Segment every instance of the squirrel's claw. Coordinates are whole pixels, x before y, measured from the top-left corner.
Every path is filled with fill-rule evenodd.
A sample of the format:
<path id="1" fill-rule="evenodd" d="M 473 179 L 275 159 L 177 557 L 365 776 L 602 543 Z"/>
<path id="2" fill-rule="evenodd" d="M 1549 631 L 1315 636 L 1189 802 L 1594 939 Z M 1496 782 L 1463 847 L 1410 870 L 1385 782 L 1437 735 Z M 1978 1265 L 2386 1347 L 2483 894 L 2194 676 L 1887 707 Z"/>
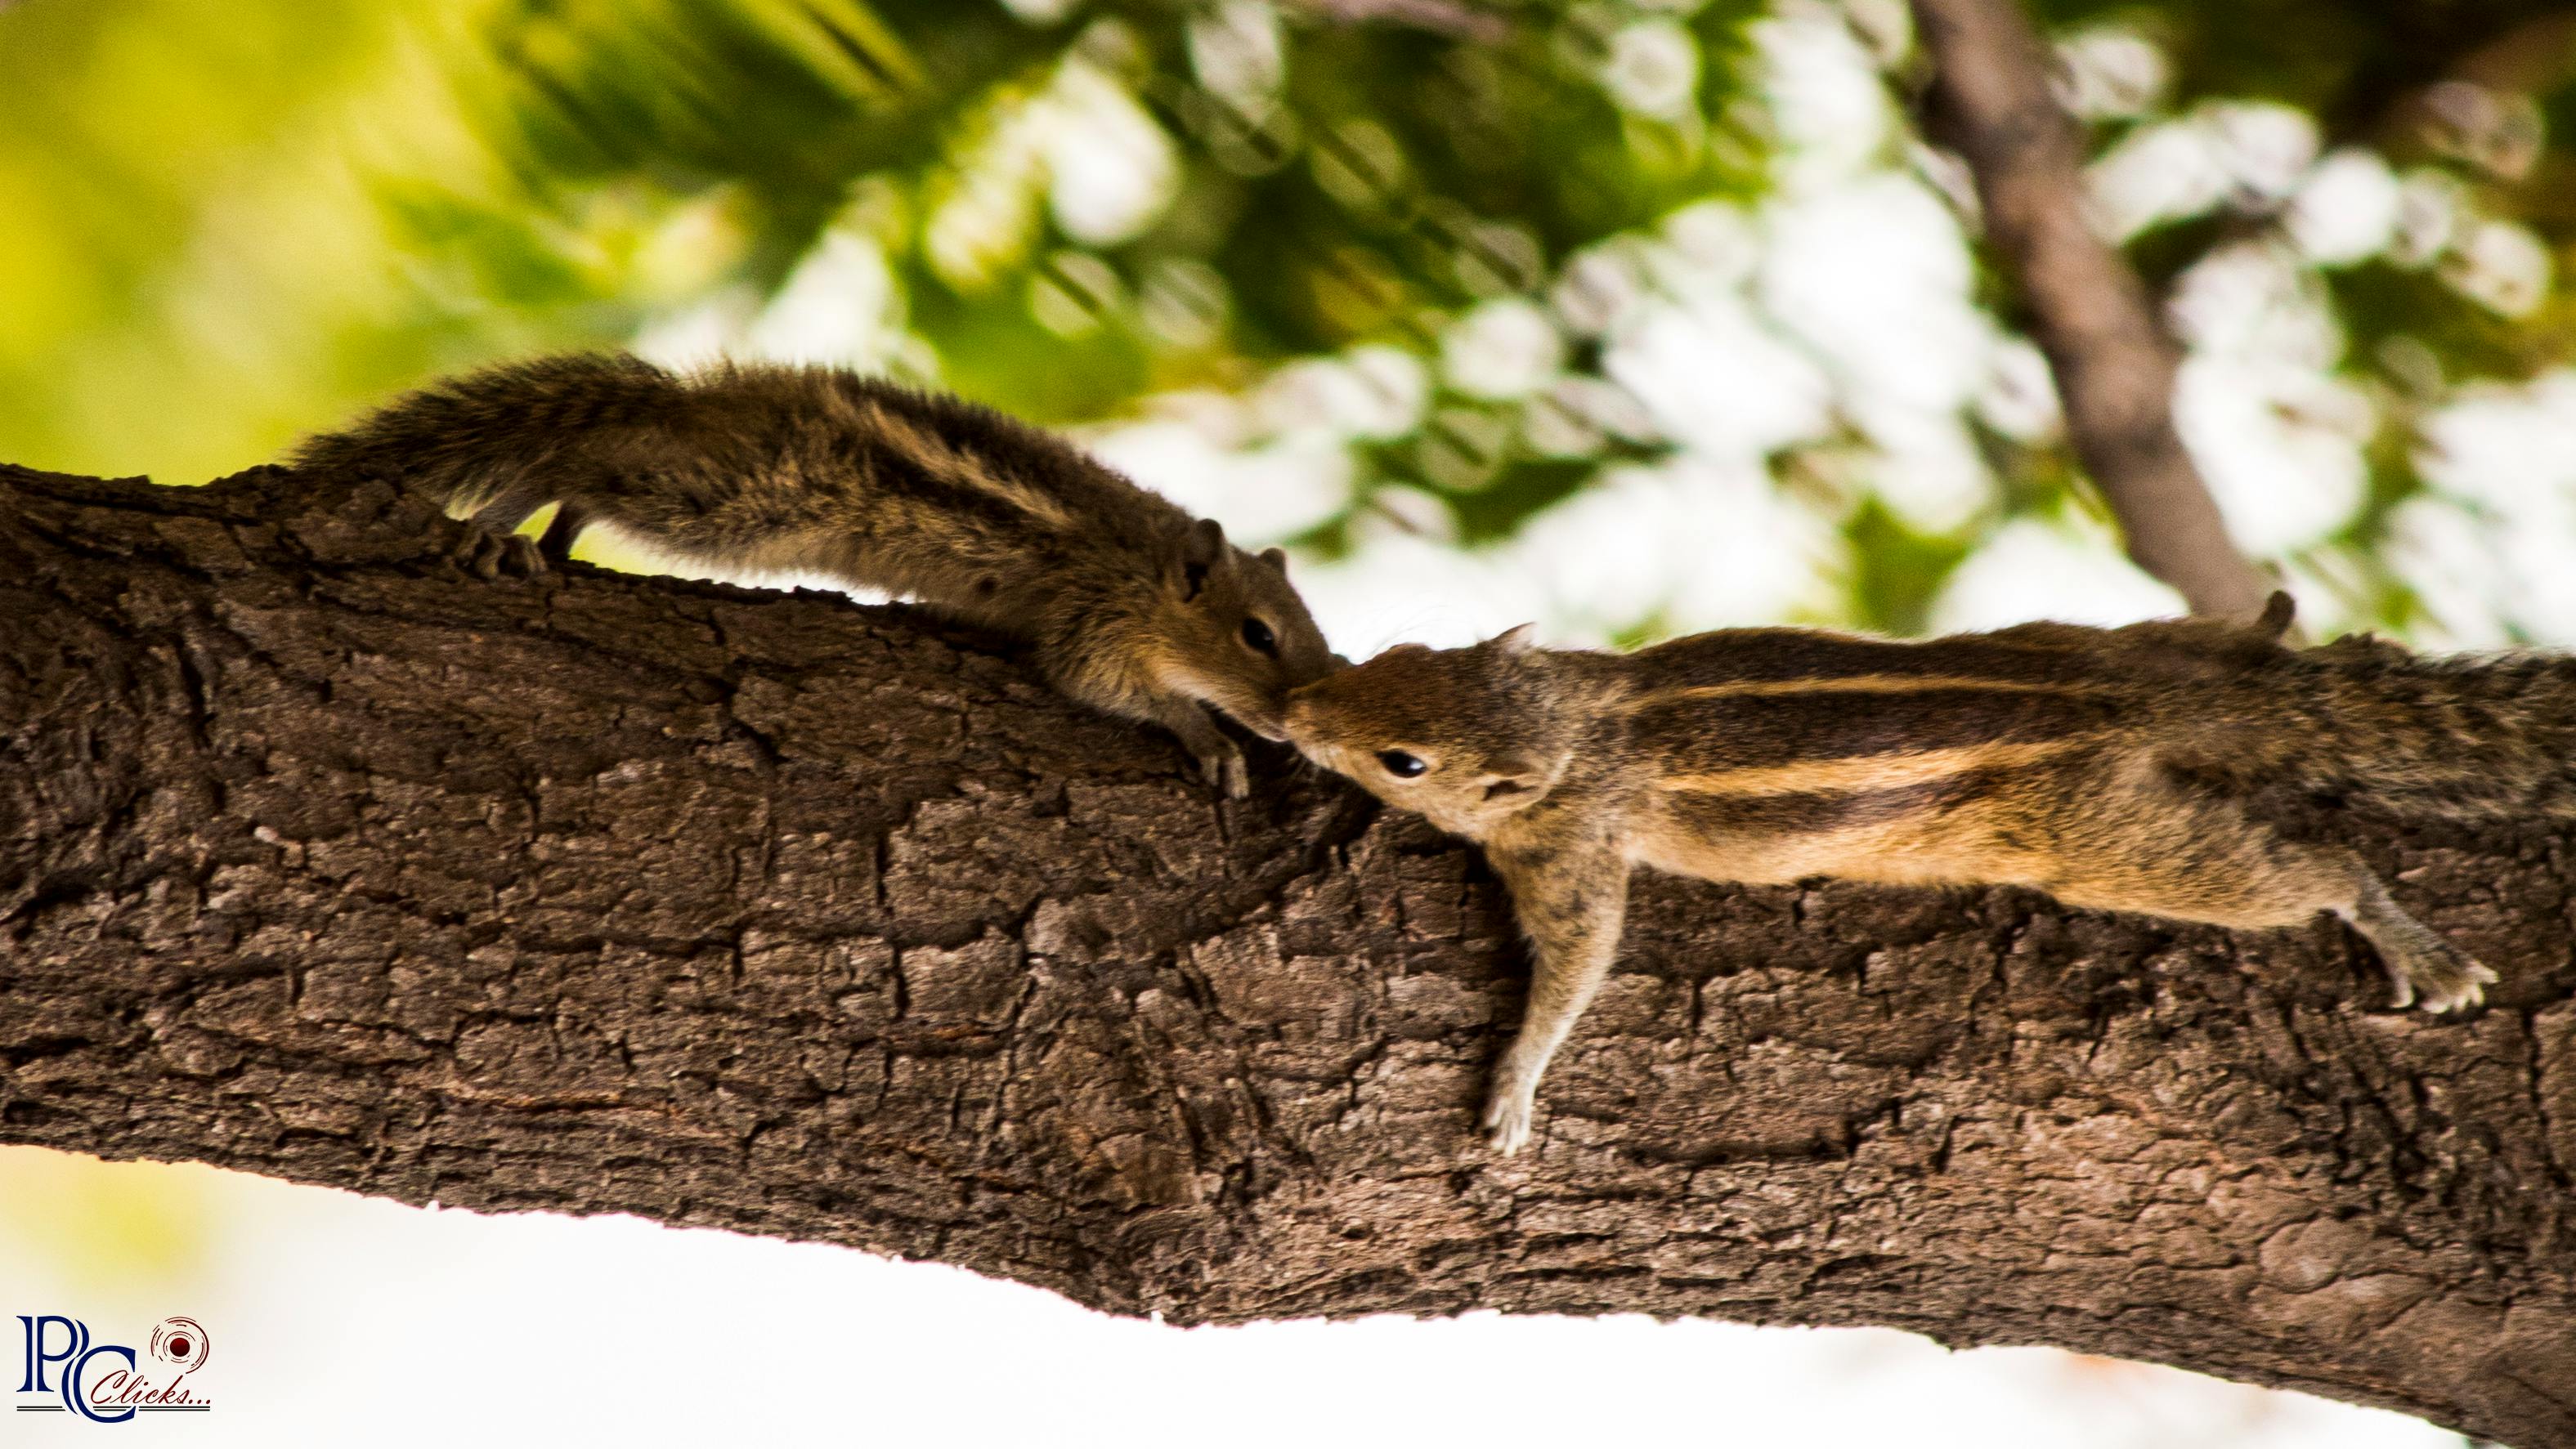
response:
<path id="1" fill-rule="evenodd" d="M 2493 970 L 2435 936 L 2426 941 L 2382 950 L 2392 984 L 2394 1008 L 2417 1006 L 2431 1014 L 2443 1014 L 2482 1004 L 2484 986 L 2496 983 L 2499 978 Z"/>
<path id="2" fill-rule="evenodd" d="M 1229 746 L 1222 750 L 1210 751 L 1199 759 L 1202 776 L 1206 783 L 1227 799 L 1239 800 L 1247 798 L 1250 793 L 1247 762 L 1240 750 Z"/>
<path id="3" fill-rule="evenodd" d="M 2392 984 L 2393 1005 L 2400 1010 L 2414 1004 L 2431 1013 L 2446 1013 L 2481 1003 L 2484 985 L 2497 983 L 2498 975 L 2392 902 L 2375 876 L 2363 876 L 2359 902 L 2345 915 L 2373 946 Z"/>
<path id="4" fill-rule="evenodd" d="M 2464 956 L 2459 961 L 2466 968 L 2440 980 L 2425 982 L 2421 1005 L 2425 1011 L 2440 1014 L 2482 1004 L 2484 985 L 2496 983 L 2499 979 L 2493 970 Z"/>
<path id="5" fill-rule="evenodd" d="M 501 534 L 476 526 L 469 526 L 450 551 L 449 557 L 466 571 L 485 581 L 495 581 L 505 572 L 515 577 L 530 578 L 546 573 L 547 563 L 535 540 L 514 534 Z"/>
<path id="6" fill-rule="evenodd" d="M 1496 1153 L 1503 1156 L 1516 1155 L 1528 1139 L 1534 1107 L 1534 1089 L 1506 1082 L 1497 1085 L 1483 1112 L 1482 1125 L 1486 1128 L 1489 1144 Z"/>

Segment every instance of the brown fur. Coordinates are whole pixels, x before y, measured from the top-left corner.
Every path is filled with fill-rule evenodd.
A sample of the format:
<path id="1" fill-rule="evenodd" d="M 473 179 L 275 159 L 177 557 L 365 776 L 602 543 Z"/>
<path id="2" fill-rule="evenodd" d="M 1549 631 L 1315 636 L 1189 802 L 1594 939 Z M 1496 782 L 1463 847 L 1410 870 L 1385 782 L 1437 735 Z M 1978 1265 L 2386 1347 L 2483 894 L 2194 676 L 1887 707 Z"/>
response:
<path id="1" fill-rule="evenodd" d="M 2576 658 L 2429 659 L 2365 639 L 2299 651 L 2279 642 L 2289 614 L 2281 599 L 2257 622 L 2161 621 L 2112 630 L 2048 623 L 1912 643 L 1791 629 L 1723 630 L 1623 656 L 1529 649 L 1520 631 L 1463 651 L 1401 647 L 1291 694 L 1285 731 L 1308 757 L 1482 845 L 1511 892 L 1537 961 L 1526 1021 L 1498 1070 L 1485 1122 L 1505 1152 L 1524 1140 L 1538 1078 L 1613 961 L 1633 867 L 1750 884 L 1826 875 L 1901 884 L 2012 884 L 2048 891 L 2066 904 L 2250 929 L 2298 926 L 2325 910 L 2350 922 L 2377 947 L 2403 1004 L 2443 1010 L 2476 1003 L 2493 975 L 2403 912 L 2349 848 L 2287 840 L 2249 809 L 2255 793 L 2284 785 L 2366 808 L 2419 813 L 2576 817 Z M 1393 749 L 1427 766 L 1407 779 L 1379 759 Z"/>
<path id="2" fill-rule="evenodd" d="M 486 574 L 505 561 L 532 570 L 565 553 L 585 527 L 604 525 L 674 559 L 724 572 L 808 572 L 900 595 L 1029 641 L 1057 687 L 1083 704 L 1171 729 L 1227 794 L 1246 792 L 1242 755 L 1201 709 L 1208 705 L 1275 739 L 1287 690 L 1320 677 L 1336 663 L 1272 549 L 1255 556 L 1227 544 L 1218 523 L 1196 519 L 1048 433 L 962 401 L 835 369 L 741 364 L 684 377 L 627 355 L 570 355 L 505 366 L 441 382 L 296 451 L 298 466 L 381 475 L 429 493 L 490 531 L 474 547 Z M 539 546 L 508 537 L 548 503 L 561 505 Z"/>

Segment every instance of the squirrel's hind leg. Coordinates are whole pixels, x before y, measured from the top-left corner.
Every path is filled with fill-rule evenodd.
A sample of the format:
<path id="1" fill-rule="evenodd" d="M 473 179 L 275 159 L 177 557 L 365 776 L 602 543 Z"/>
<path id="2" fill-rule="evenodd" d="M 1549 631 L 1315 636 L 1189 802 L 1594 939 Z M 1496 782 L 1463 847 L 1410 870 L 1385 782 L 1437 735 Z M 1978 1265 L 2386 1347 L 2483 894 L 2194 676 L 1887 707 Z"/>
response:
<path id="1" fill-rule="evenodd" d="M 2347 847 L 2286 839 L 2225 795 L 2176 788 L 2160 778 L 2149 787 L 2120 790 L 2118 781 L 2093 797 L 2101 803 L 2058 851 L 2057 872 L 2042 887 L 2069 905 L 2127 911 L 2245 930 L 2294 928 L 2326 911 L 2350 924 L 2377 950 L 2394 986 L 2395 1004 L 2442 1012 L 2476 1004 L 2496 975 L 2397 906 L 2369 864 Z"/>

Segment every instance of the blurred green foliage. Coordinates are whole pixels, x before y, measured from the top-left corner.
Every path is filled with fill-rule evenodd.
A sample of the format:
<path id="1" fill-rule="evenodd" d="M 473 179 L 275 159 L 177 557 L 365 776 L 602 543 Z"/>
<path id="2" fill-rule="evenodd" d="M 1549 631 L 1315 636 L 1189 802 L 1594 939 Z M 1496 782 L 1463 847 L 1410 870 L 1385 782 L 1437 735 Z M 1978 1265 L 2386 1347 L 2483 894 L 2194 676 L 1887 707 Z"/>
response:
<path id="1" fill-rule="evenodd" d="M 806 303 L 850 313 L 826 354 L 921 377 L 1041 421 L 1111 420 L 1180 389 L 1243 395 L 1298 363 L 1377 346 L 1420 357 L 1429 393 L 1354 438 L 1351 500 L 1300 538 L 1329 556 L 1394 488 L 1440 499 L 1460 545 L 1491 543 L 1672 439 L 1611 406 L 1599 337 L 1567 327 L 1561 375 L 1584 386 L 1474 390 L 1438 360 L 1463 319 L 1512 298 L 1546 303 L 1578 260 L 1712 198 L 1750 211 L 1781 186 L 1782 139 L 1758 69 L 1757 27 L 1815 3 L 1697 0 L 1484 3 L 1491 34 L 1342 19 L 1328 0 L 399 0 L 361 7 L 264 0 L 23 0 L 0 16 L 0 457 L 35 465 L 191 481 L 241 467 L 425 375 L 533 349 L 794 329 Z M 2342 337 L 2326 367 L 2369 403 L 2366 497 L 2289 561 L 2332 583 L 2351 620 L 2406 623 L 2416 597 L 2382 559 L 2390 516 L 2419 491 L 2415 423 L 2479 378 L 2524 379 L 2568 360 L 2570 296 L 2548 264 L 2576 241 L 2567 157 L 2545 141 L 2576 101 L 2576 45 L 2550 10 L 2497 0 L 2354 7 L 2331 0 L 2192 0 L 2151 7 L 2053 0 L 2038 7 L 2055 34 L 2134 39 L 2162 69 L 2090 115 L 2103 153 L 2218 101 L 2273 100 L 2298 109 L 2323 148 L 2364 147 L 2454 208 L 2536 242 L 2541 280 L 2471 276 L 2467 244 L 2304 264 Z M 1881 501 L 1868 442 L 1843 423 L 1771 450 L 1778 485 L 1830 514 L 1846 550 L 1836 619 L 1920 628 L 1951 574 L 2015 517 L 2083 518 L 2090 503 L 2053 433 L 1969 423 L 1994 487 L 1960 518 L 1923 518 Z M 2292 190 L 2236 187 L 2167 208 L 2128 239 L 2150 280 L 2173 288 L 2211 257 L 2281 231 Z M 1841 16 L 1878 49 L 1889 95 L 1909 86 L 1900 3 L 1855 0 Z M 2488 87 L 2484 128 L 2424 99 L 2463 73 Z M 2009 289 L 1986 277 L 1975 288 L 2010 326 Z M 1920 165 L 1899 134 L 1880 161 Z"/>
<path id="2" fill-rule="evenodd" d="M 2160 96 L 2131 113 L 2099 119 L 2094 135 L 2101 151 L 2216 99 L 2266 101 L 2290 107 L 2312 124 L 2319 152 L 2365 154 L 2393 170 L 2404 188 L 2394 244 L 2360 258 L 2309 263 L 2339 335 L 2331 369 L 2370 402 L 2366 489 L 2359 507 L 2313 553 L 2341 585 L 2349 622 L 2407 629 L 2440 628 L 2385 557 L 2401 504 L 2423 492 L 2421 420 L 2445 404 L 2491 383 L 2523 383 L 2576 358 L 2576 290 L 2567 286 L 2576 240 L 2576 158 L 2560 143 L 2576 119 L 2576 12 L 2552 0 L 2389 0 L 2361 6 L 2298 0 L 2205 0 L 2149 6 L 2118 0 L 2031 0 L 2038 20 L 2055 36 L 2126 32 L 2151 43 L 2168 71 Z M 2129 251 L 2152 287 L 2166 292 L 2220 248 L 2277 242 L 2295 206 L 2292 197 L 2239 195 L 2153 226 L 2130 240 Z M 2534 488 L 2564 487 L 2536 469 Z"/>

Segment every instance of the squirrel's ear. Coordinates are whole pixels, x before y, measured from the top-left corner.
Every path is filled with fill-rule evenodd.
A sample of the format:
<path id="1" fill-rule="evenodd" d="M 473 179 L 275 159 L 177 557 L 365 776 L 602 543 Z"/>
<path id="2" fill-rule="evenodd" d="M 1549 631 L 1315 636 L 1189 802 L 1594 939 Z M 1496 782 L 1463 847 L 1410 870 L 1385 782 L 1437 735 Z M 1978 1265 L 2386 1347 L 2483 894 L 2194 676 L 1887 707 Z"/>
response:
<path id="1" fill-rule="evenodd" d="M 1182 541 L 1175 577 L 1184 601 L 1194 600 L 1203 588 L 1210 573 L 1225 567 L 1231 557 L 1221 525 L 1211 518 L 1194 521 Z"/>
<path id="2" fill-rule="evenodd" d="M 1262 561 L 1285 575 L 1288 557 L 1284 549 L 1275 546 L 1261 550 L 1258 556 Z"/>
<path id="3" fill-rule="evenodd" d="M 1535 646 L 1535 622 L 1517 625 L 1488 641 L 1488 647 L 1498 654 L 1506 658 L 1519 656 L 1528 652 Z"/>
<path id="4" fill-rule="evenodd" d="M 1483 797 L 1489 801 L 1532 792 L 1542 784 L 1546 773 L 1539 763 L 1525 755 L 1515 752 L 1490 758 L 1485 762 Z"/>
<path id="5" fill-rule="evenodd" d="M 1183 557 L 1186 564 L 1204 569 L 1215 566 L 1227 551 L 1226 540 L 1221 524 L 1214 519 L 1202 519 L 1194 522 L 1187 535 L 1183 547 Z"/>
<path id="6" fill-rule="evenodd" d="M 2285 634 L 2295 617 L 2295 601 L 2286 590 L 2275 590 L 2270 595 L 2256 625 L 2259 632 L 2277 639 Z"/>

